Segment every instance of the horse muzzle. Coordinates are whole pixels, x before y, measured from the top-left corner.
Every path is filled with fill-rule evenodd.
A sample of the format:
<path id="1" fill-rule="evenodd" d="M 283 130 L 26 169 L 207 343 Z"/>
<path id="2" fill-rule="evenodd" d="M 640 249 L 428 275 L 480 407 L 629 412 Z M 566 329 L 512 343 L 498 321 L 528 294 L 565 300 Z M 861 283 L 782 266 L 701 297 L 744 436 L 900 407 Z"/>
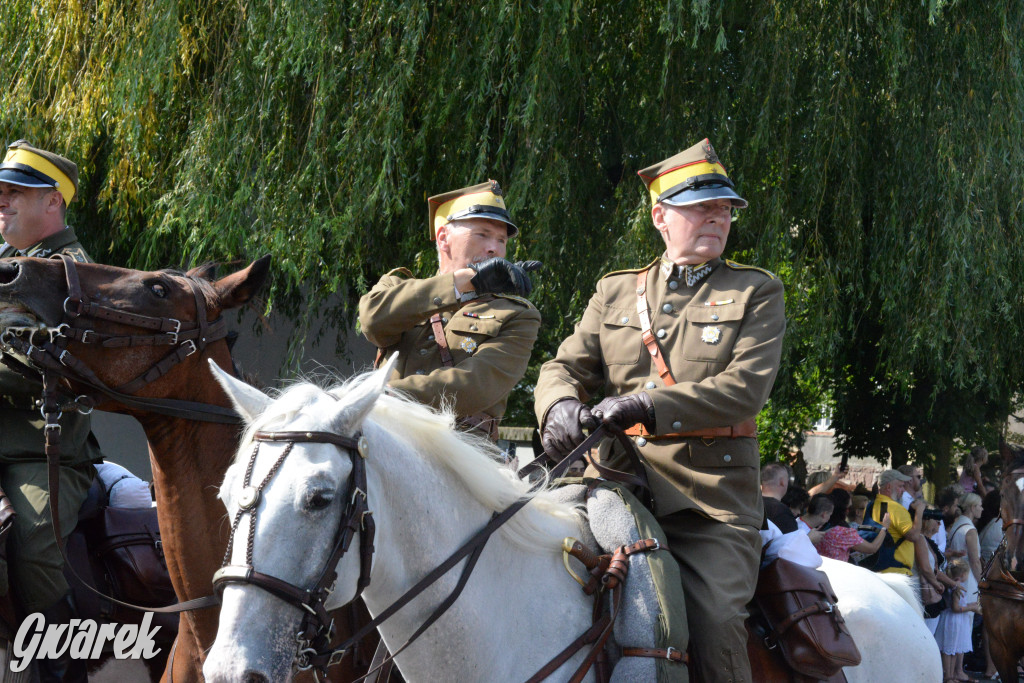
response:
<path id="1" fill-rule="evenodd" d="M 62 264 L 44 259 L 20 257 L 0 260 L 0 329 L 20 327 L 41 329 L 58 325 L 63 315 L 59 302 L 53 302 L 53 292 L 66 289 L 64 281 Z"/>

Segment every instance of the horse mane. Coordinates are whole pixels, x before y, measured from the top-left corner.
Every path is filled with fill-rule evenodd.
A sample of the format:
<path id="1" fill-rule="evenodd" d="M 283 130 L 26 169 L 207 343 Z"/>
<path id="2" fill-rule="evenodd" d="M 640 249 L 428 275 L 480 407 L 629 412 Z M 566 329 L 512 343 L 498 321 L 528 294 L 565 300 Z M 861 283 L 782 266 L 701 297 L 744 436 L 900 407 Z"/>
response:
<path id="1" fill-rule="evenodd" d="M 367 423 L 378 431 L 406 444 L 409 452 L 444 466 L 457 475 L 471 495 L 488 510 L 499 513 L 522 497 L 530 498 L 531 502 L 510 519 L 498 532 L 525 549 L 535 551 L 561 547 L 563 537 L 577 535 L 581 516 L 576 507 L 560 500 L 560 495 L 545 482 L 542 487 L 534 487 L 530 482 L 521 480 L 511 467 L 501 462 L 499 449 L 488 440 L 455 429 L 455 415 L 447 406 L 438 411 L 390 389 L 377 399 L 363 426 L 364 433 L 368 432 Z M 301 381 L 282 391 L 268 409 L 248 426 L 242 442 L 247 444 L 256 430 L 280 428 L 317 398 L 326 394 L 340 401 L 371 373 L 364 373 L 326 388 L 307 381 Z"/>

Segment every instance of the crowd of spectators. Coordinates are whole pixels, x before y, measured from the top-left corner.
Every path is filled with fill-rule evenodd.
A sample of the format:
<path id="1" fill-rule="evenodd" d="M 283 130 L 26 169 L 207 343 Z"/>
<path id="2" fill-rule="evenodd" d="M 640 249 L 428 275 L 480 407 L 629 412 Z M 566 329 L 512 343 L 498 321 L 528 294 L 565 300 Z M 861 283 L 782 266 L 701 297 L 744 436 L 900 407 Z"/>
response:
<path id="1" fill-rule="evenodd" d="M 977 590 L 984 565 L 1003 539 L 998 487 L 982 475 L 989 456 L 984 448 L 976 447 L 967 455 L 955 483 L 934 494 L 934 504 L 925 500 L 922 468 L 910 464 L 881 472 L 871 490 L 842 481 L 846 466 L 837 466 L 833 472 L 816 472 L 807 477 L 805 490 L 802 478 L 784 463 L 771 463 L 762 468 L 762 487 L 767 519 L 783 533 L 805 533 L 820 556 L 853 563 L 872 570 L 914 576 L 920 587 L 925 620 L 934 635 L 943 658 L 944 683 L 977 680 L 964 671 L 964 657 L 975 649 L 973 644 L 983 617 Z M 995 668 L 984 645 L 984 657 L 974 659 L 978 671 L 984 662 L 984 677 L 995 678 Z"/>

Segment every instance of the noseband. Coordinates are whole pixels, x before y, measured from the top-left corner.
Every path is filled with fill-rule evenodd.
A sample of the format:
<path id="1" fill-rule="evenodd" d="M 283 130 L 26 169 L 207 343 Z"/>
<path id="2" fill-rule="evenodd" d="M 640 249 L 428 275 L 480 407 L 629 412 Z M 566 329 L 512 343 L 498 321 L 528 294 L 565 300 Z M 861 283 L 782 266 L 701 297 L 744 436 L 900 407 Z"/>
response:
<path id="1" fill-rule="evenodd" d="M 328 649 L 334 633 L 334 624 L 325 607 L 325 602 L 335 587 L 337 565 L 349 548 L 356 533 L 361 531 L 360 554 L 360 574 L 354 601 L 370 583 L 375 529 L 371 512 L 368 508 L 365 458 L 368 452 L 368 441 L 362 436 L 348 437 L 327 432 L 305 431 L 287 431 L 271 432 L 257 431 L 254 436 L 256 444 L 246 468 L 238 510 L 233 521 L 222 568 L 215 573 L 213 581 L 214 590 L 219 596 L 228 584 L 248 584 L 263 589 L 304 612 L 303 620 L 296 634 L 297 644 L 296 665 L 301 671 L 312 667 L 310 657 Z M 305 589 L 255 569 L 253 557 L 254 540 L 259 503 L 264 490 L 284 462 L 295 443 L 324 443 L 336 445 L 349 455 L 352 467 L 348 482 L 351 494 L 334 537 L 333 551 L 312 588 Z M 262 481 L 256 486 L 252 485 L 252 475 L 260 445 L 264 442 L 278 442 L 287 444 Z M 246 565 L 229 565 L 235 534 L 242 518 L 247 513 L 250 517 L 246 553 Z M 342 651 L 332 652 L 328 666 L 340 661 L 346 653 Z"/>

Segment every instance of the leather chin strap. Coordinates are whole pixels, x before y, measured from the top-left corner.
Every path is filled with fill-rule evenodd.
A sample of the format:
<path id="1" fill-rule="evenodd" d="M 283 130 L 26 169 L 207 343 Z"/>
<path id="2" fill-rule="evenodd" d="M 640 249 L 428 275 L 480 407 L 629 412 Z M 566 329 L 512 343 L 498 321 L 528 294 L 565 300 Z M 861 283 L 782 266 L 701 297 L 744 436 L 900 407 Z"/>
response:
<path id="1" fill-rule="evenodd" d="M 356 533 L 360 532 L 360 574 L 354 601 L 370 583 L 375 531 L 372 514 L 368 508 L 365 458 L 368 452 L 367 440 L 359 434 L 349 437 L 328 432 L 297 431 L 257 432 L 253 437 L 257 443 L 250 457 L 244 477 L 239 509 L 233 521 L 222 568 L 215 573 L 213 581 L 214 592 L 219 596 L 228 584 L 249 584 L 269 592 L 302 611 L 304 616 L 296 637 L 297 642 L 296 665 L 299 670 L 305 670 L 317 665 L 322 671 L 345 655 L 329 656 L 327 662 L 313 661 L 318 655 L 329 648 L 335 627 L 324 604 L 333 590 L 337 578 L 336 567 L 349 548 Z M 263 491 L 283 464 L 295 443 L 326 443 L 335 445 L 348 453 L 352 464 L 348 487 L 351 493 L 334 538 L 333 549 L 313 587 L 305 589 L 255 569 L 253 553 L 258 507 Z M 258 486 L 253 486 L 251 480 L 260 445 L 265 442 L 275 442 L 288 444 Z M 250 516 L 246 553 L 246 565 L 229 565 L 236 532 L 245 514 Z"/>

